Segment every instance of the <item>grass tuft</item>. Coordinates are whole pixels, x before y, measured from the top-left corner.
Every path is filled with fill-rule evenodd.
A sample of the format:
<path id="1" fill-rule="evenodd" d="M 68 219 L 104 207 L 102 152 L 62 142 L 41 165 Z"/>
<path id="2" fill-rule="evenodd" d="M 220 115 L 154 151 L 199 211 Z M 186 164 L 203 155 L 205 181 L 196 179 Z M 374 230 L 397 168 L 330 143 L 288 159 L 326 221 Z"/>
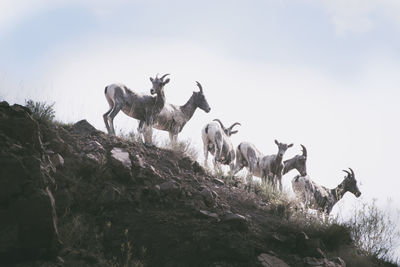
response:
<path id="1" fill-rule="evenodd" d="M 31 100 L 26 100 L 25 102 L 25 106 L 31 110 L 32 114 L 33 117 L 41 122 L 48 123 L 54 122 L 55 114 L 54 108 L 55 102 L 51 104 L 47 104 L 46 102 L 39 102 Z"/>

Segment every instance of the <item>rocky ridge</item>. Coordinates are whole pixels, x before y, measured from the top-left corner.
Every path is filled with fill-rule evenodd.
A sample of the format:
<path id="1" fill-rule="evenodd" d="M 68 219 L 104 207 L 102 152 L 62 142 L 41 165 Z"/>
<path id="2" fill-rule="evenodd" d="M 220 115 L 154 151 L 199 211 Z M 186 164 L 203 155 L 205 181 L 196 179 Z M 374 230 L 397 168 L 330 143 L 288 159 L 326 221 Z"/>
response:
<path id="1" fill-rule="evenodd" d="M 338 251 L 352 246 L 350 237 L 339 225 L 323 235 L 307 233 L 292 224 L 279 209 L 264 202 L 255 193 L 248 193 L 240 182 L 229 183 L 211 175 L 197 162 L 186 156 L 171 150 L 149 147 L 110 136 L 96 129 L 85 120 L 69 125 L 41 122 L 34 119 L 30 111 L 26 107 L 0 102 L 0 266 L 141 266 L 244 266 L 346 266 L 345 260 L 338 256 Z M 385 264 L 377 261 L 371 262 L 371 267 Z M 342 233 L 340 239 L 334 237 L 337 233 Z"/>

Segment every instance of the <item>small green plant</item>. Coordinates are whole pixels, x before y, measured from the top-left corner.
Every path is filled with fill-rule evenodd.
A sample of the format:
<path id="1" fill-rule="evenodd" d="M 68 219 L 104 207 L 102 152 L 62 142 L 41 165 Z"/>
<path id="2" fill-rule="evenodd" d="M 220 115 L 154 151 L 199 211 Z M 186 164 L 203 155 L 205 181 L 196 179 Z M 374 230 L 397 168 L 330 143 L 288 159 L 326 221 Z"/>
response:
<path id="1" fill-rule="evenodd" d="M 55 113 L 54 109 L 55 101 L 51 104 L 47 104 L 46 102 L 36 102 L 32 100 L 26 100 L 25 102 L 25 106 L 30 109 L 34 118 L 42 122 L 48 123 L 53 122 L 55 117 Z"/>

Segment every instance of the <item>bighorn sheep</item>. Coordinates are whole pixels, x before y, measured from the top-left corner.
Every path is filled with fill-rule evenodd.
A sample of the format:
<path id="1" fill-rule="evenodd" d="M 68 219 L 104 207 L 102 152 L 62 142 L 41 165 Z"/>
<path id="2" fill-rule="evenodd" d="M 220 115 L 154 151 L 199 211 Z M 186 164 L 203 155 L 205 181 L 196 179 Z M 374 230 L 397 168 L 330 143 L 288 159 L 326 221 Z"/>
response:
<path id="1" fill-rule="evenodd" d="M 164 78 L 170 74 L 165 74 L 160 78 L 158 78 L 158 74 L 154 79 L 150 77 L 153 86 L 150 90 L 151 94 L 157 94 L 157 96 L 145 95 L 138 93 L 132 91 L 122 84 L 112 84 L 105 87 L 105 96 L 109 104 L 110 108 L 103 116 L 106 127 L 109 134 L 115 135 L 115 132 L 113 122 L 114 118 L 121 109 L 126 115 L 144 122 L 148 126 L 152 125 L 154 120 L 164 107 L 165 101 L 164 87 L 170 80 L 169 78 L 164 81 Z M 148 134 L 148 139 L 145 135 L 145 142 L 148 144 L 152 144 L 151 131 Z M 143 126 L 139 131 L 143 135 Z"/>
<path id="2" fill-rule="evenodd" d="M 211 110 L 207 101 L 203 93 L 203 89 L 200 83 L 196 81 L 196 83 L 199 88 L 199 92 L 194 92 L 188 101 L 183 106 L 179 106 L 167 103 L 164 106 L 164 107 L 160 113 L 156 118 L 154 122 L 153 127 L 159 130 L 168 131 L 169 133 L 169 137 L 171 142 L 176 142 L 178 134 L 180 133 L 185 125 L 192 117 L 196 109 L 199 108 L 203 110 L 207 113 Z M 139 125 L 139 128 L 141 128 L 144 122 L 142 120 Z"/>
<path id="3" fill-rule="evenodd" d="M 284 163 L 282 163 L 282 159 L 284 154 L 289 147 L 293 146 L 293 144 L 287 145 L 288 144 L 279 143 L 276 139 L 275 142 L 277 144 L 279 149 L 278 154 L 274 155 L 265 156 L 252 144 L 247 142 L 243 142 L 238 145 L 236 152 L 236 160 L 235 173 L 239 171 L 244 167 L 248 167 L 250 174 L 261 178 L 263 182 L 265 182 L 268 177 L 274 186 L 275 183 L 274 176 L 276 176 L 279 182 L 280 188 L 282 191 L 282 186 L 281 181 L 283 173 Z"/>
<path id="4" fill-rule="evenodd" d="M 298 175 L 292 179 L 292 187 L 294 192 L 299 200 L 304 203 L 306 207 L 313 208 L 328 215 L 329 215 L 332 209 L 337 202 L 343 197 L 346 192 L 351 192 L 358 198 L 361 194 L 361 193 L 357 185 L 353 169 L 349 168 L 350 172 L 346 170 L 342 170 L 347 174 L 342 182 L 335 188 L 331 189 L 318 185 L 307 176 L 302 176 Z"/>
<path id="5" fill-rule="evenodd" d="M 302 155 L 297 155 L 290 159 L 284 161 L 284 165 L 283 174 L 284 175 L 290 171 L 294 169 L 297 169 L 301 176 L 306 176 L 307 174 L 306 166 L 307 156 L 307 151 L 305 146 L 301 145 L 302 149 Z"/>
<path id="6" fill-rule="evenodd" d="M 275 143 L 278 147 L 278 153 L 273 155 L 264 156 L 264 157 L 260 159 L 259 166 L 261 170 L 261 176 L 262 180 L 266 181 L 267 177 L 274 187 L 277 179 L 279 183 L 279 188 L 282 192 L 282 177 L 283 173 L 284 163 L 282 162 L 283 156 L 287 149 L 293 146 L 293 144 L 289 144 L 281 143 L 276 140 L 275 139 Z"/>
<path id="7" fill-rule="evenodd" d="M 219 167 L 219 164 L 230 165 L 231 172 L 234 170 L 235 152 L 234 147 L 230 139 L 230 136 L 237 133 L 238 131 L 233 131 L 233 127 L 237 125 L 241 125 L 240 123 L 236 122 L 229 127 L 230 128 L 225 128 L 221 121 L 219 119 L 215 119 L 214 121 L 207 124 L 202 130 L 202 136 L 204 152 L 205 160 L 205 166 L 207 166 L 208 156 L 209 151 L 214 157 L 214 166 L 215 168 Z"/>
<path id="8" fill-rule="evenodd" d="M 236 152 L 236 156 L 235 173 L 239 172 L 243 167 L 247 167 L 251 175 L 253 175 L 261 178 L 261 170 L 259 167 L 259 163 L 260 159 L 264 156 L 252 143 L 246 142 L 241 142 L 237 147 Z"/>

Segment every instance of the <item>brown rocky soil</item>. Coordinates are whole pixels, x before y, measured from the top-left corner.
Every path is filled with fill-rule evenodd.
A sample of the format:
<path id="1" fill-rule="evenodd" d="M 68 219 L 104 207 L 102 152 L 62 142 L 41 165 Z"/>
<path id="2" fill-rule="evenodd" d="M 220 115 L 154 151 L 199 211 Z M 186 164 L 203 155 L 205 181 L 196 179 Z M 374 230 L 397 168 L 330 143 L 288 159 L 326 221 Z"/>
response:
<path id="1" fill-rule="evenodd" d="M 256 194 L 247 192 L 239 181 L 227 183 L 210 175 L 195 161 L 179 153 L 169 150 L 146 146 L 106 135 L 83 120 L 71 125 L 37 122 L 25 107 L 17 105 L 10 106 L 5 102 L 0 102 L 0 266 L 222 266 L 347 266 L 338 251 L 352 247 L 348 233 L 339 226 L 333 226 L 323 233 L 309 232 L 296 226 L 287 217 L 284 207 L 277 207 L 265 202 Z M 364 258 L 363 266 L 379 266 L 384 264 Z"/>

